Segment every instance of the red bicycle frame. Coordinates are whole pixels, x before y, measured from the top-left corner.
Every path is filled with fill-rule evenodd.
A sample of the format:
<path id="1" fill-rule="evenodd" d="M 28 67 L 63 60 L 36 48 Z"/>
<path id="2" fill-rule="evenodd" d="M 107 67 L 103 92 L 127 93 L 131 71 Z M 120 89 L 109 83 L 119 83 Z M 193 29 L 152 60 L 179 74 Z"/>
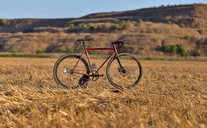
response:
<path id="1" fill-rule="evenodd" d="M 114 53 L 117 54 L 118 53 L 116 48 L 115 44 L 113 44 L 113 48 L 85 48 L 85 43 L 84 45 L 84 50 L 79 59 L 74 67 L 72 71 L 73 71 L 73 73 L 84 75 L 88 76 L 89 74 L 82 73 L 76 72 L 74 72 L 75 69 L 78 64 L 84 53 L 86 53 L 86 54 L 88 61 L 90 69 L 90 71 L 92 71 L 92 67 L 88 53 L 88 50 L 115 50 L 113 52 L 103 63 L 97 70 L 97 73 L 104 65 L 111 57 Z"/>

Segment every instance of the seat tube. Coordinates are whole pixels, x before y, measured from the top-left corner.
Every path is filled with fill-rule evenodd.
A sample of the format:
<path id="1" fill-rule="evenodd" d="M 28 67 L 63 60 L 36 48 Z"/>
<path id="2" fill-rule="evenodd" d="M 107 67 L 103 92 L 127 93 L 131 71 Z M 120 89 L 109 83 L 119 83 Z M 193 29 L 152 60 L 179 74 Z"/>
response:
<path id="1" fill-rule="evenodd" d="M 85 51 L 88 61 L 90 69 L 91 73 L 92 71 L 92 67 L 89 56 L 87 49 L 84 42 L 83 43 Z"/>
<path id="2" fill-rule="evenodd" d="M 83 40 L 82 44 L 83 42 L 84 50 L 86 48 L 85 43 Z"/>
<path id="3" fill-rule="evenodd" d="M 118 53 L 115 45 L 114 43 L 113 47 L 116 54 L 118 55 Z"/>

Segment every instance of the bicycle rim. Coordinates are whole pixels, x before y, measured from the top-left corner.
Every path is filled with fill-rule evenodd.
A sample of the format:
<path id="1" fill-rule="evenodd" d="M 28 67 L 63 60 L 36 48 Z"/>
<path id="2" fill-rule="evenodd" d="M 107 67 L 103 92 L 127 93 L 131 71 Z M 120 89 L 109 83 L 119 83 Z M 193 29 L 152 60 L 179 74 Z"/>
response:
<path id="1" fill-rule="evenodd" d="M 138 84 L 138 83 L 141 78 L 142 74 L 142 69 L 141 65 L 138 60 L 138 59 L 133 56 L 133 55 L 128 54 L 124 53 L 126 54 L 119 54 L 120 62 L 124 69 L 121 68 L 119 64 L 116 56 L 110 60 L 107 66 L 107 72 L 106 70 L 107 76 L 107 77 L 109 81 L 114 87 L 119 88 L 130 88 Z"/>

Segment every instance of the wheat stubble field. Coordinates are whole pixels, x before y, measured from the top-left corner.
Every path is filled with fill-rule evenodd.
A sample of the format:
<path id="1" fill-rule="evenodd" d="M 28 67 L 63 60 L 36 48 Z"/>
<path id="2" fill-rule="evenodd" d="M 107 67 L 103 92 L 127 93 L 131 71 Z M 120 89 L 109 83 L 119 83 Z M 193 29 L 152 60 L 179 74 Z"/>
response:
<path id="1" fill-rule="evenodd" d="M 41 59 L 19 58 L 0 58 L 0 127 L 65 127 L 136 127 L 170 127 L 174 128 L 181 127 L 198 127 L 205 128 L 207 125 L 207 62 L 185 61 L 141 61 L 143 69 L 143 76 L 139 84 L 134 89 L 120 91 L 113 88 L 108 81 L 106 76 L 101 78 L 95 82 L 91 82 L 91 85 L 89 89 L 77 89 L 71 90 L 61 89 L 54 81 L 52 74 L 53 65 L 57 59 Z M 91 62 L 97 62 L 98 66 L 105 60 L 101 59 L 95 59 Z M 102 70 L 103 74 L 105 71 L 105 66 Z"/>

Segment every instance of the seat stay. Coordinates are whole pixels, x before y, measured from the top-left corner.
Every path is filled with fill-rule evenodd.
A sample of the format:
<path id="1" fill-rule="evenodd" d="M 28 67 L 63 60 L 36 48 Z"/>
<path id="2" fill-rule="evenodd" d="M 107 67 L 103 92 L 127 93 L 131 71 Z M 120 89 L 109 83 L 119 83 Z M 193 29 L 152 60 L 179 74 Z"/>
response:
<path id="1" fill-rule="evenodd" d="M 80 56 L 77 62 L 72 70 L 74 72 L 75 69 L 82 57 L 85 51 L 85 49 L 82 54 Z"/>

